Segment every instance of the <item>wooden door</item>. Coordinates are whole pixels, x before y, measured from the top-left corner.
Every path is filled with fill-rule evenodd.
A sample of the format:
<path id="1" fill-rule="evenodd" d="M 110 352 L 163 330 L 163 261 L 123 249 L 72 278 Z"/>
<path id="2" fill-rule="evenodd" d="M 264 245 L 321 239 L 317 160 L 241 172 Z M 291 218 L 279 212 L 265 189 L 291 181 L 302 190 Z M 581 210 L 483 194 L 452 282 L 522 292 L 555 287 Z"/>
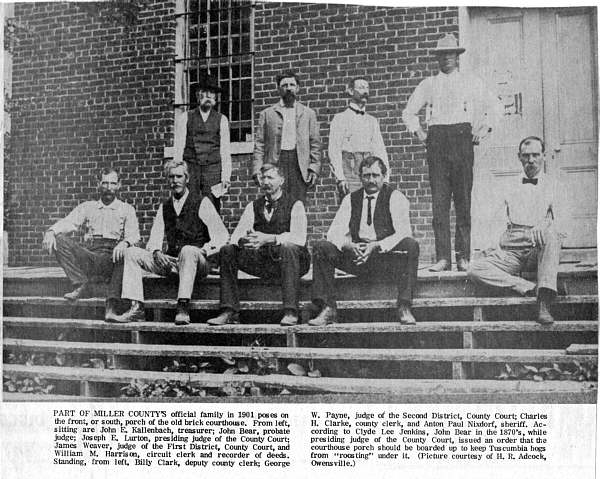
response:
<path id="1" fill-rule="evenodd" d="M 460 64 L 485 79 L 499 96 L 504 106 L 504 115 L 488 140 L 476 149 L 472 211 L 473 222 L 472 243 L 474 250 L 485 246 L 493 211 L 491 205 L 495 204 L 506 183 L 522 172 L 517 156 L 518 143 L 524 136 L 535 135 L 544 138 L 547 145 L 546 155 L 548 172 L 559 176 L 565 194 L 560 194 L 557 209 L 563 218 L 568 235 L 565 247 L 596 247 L 597 161 L 597 105 L 595 8 L 536 9 L 474 8 L 469 10 L 468 45 Z"/>

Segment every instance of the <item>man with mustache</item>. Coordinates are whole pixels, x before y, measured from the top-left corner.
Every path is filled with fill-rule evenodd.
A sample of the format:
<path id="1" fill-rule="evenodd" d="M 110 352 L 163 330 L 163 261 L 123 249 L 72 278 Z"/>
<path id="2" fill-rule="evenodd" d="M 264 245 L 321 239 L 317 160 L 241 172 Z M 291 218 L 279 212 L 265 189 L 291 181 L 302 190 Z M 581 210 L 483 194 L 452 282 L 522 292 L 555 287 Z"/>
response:
<path id="1" fill-rule="evenodd" d="M 187 121 L 186 142 L 182 158 L 187 162 L 190 181 L 189 185 L 190 191 L 196 195 L 201 194 L 210 198 L 219 213 L 221 202 L 220 197 L 230 186 L 232 167 L 230 148 L 230 137 L 229 124 L 226 116 L 215 110 L 217 95 L 221 90 L 216 79 L 209 75 L 204 75 L 197 84 L 196 98 L 199 106 L 189 112 Z M 210 190 L 221 182 L 222 188 L 216 195 Z"/>
<path id="2" fill-rule="evenodd" d="M 523 139 L 519 145 L 518 156 L 523 168 L 524 176 L 516 177 L 508 190 L 503 193 L 503 198 L 494 219 L 502 218 L 500 226 L 503 232 L 491 233 L 490 237 L 494 244 L 484 252 L 484 257 L 471 263 L 468 273 L 472 280 L 490 286 L 512 290 L 524 296 L 537 295 L 538 301 L 538 309 L 537 322 L 543 325 L 552 324 L 553 318 L 550 312 L 550 305 L 555 297 L 557 288 L 557 275 L 561 245 L 560 228 L 557 224 L 559 220 L 555 203 L 556 182 L 545 171 L 545 145 L 541 138 L 532 136 Z M 537 284 L 527 280 L 518 275 L 523 271 L 534 271 L 537 270 Z"/>
<path id="3" fill-rule="evenodd" d="M 397 319 L 404 324 L 416 324 L 411 311 L 412 296 L 417 284 L 419 245 L 412 237 L 409 213 L 409 202 L 401 192 L 392 188 L 385 183 L 386 167 L 382 159 L 371 156 L 362 160 L 359 166 L 362 188 L 344 197 L 327 234 L 327 240 L 317 242 L 313 248 L 313 275 L 312 302 L 321 312 L 308 323 L 313 326 L 323 326 L 337 321 L 336 298 L 334 275 L 337 268 L 365 279 L 374 278 L 392 280 L 398 285 L 397 306 Z"/>
<path id="4" fill-rule="evenodd" d="M 358 167 L 362 159 L 372 155 L 381 158 L 385 164 L 388 172 L 386 179 L 389 179 L 389 164 L 386 150 L 377 119 L 365 111 L 369 96 L 369 81 L 363 77 L 355 77 L 348 83 L 346 92 L 350 98 L 348 108 L 334 116 L 330 128 L 328 150 L 330 165 L 337 180 L 337 186 L 341 197 L 360 188 L 361 182 Z"/>
<path id="5" fill-rule="evenodd" d="M 115 316 L 115 299 L 121 297 L 122 260 L 127 249 L 140 241 L 139 225 L 134 207 L 118 199 L 117 195 L 121 185 L 118 172 L 112 168 L 105 168 L 100 172 L 98 187 L 100 196 L 99 200 L 85 202 L 76 207 L 67 217 L 59 221 L 47 230 L 43 239 L 43 247 L 50 253 L 55 252 L 57 260 L 69 279 L 77 286 L 74 291 L 64 295 L 65 299 L 74 300 L 84 297 L 89 294 L 90 278 L 95 277 L 110 278 L 109 294 L 106 303 L 106 317 Z M 84 227 L 84 240 L 81 244 L 65 235 Z"/>
<path id="6" fill-rule="evenodd" d="M 171 196 L 161 204 L 155 216 L 146 250 L 136 247 L 128 249 L 125 254 L 124 263 L 122 298 L 131 300 L 130 309 L 122 315 L 107 318 L 107 321 L 123 323 L 145 320 L 142 269 L 163 276 L 178 275 L 179 281 L 177 310 L 174 324 L 185 325 L 190 323 L 189 304 L 196 276 L 204 277 L 208 274 L 209 268 L 208 258 L 217 252 L 227 241 L 229 236 L 226 228 L 209 198 L 195 195 L 188 187 L 190 177 L 186 163 L 181 160 L 169 160 L 164 167 L 171 191 Z M 166 238 L 167 249 L 163 253 L 163 242 Z"/>
<path id="7" fill-rule="evenodd" d="M 435 53 L 439 64 L 439 73 L 422 81 L 410 97 L 402 116 L 408 131 L 426 146 L 431 189 L 436 256 L 436 263 L 428 269 L 433 272 L 440 272 L 451 268 L 450 203 L 453 198 L 456 215 L 455 254 L 458 271 L 466 271 L 470 255 L 471 213 L 470 214 L 474 154 L 473 145 L 477 145 L 491 132 L 493 124 L 501 115 L 501 106 L 496 97 L 487 90 L 482 81 L 471 75 L 466 75 L 458 70 L 458 58 L 466 49 L 459 47 L 455 35 L 447 34 L 438 41 Z M 427 134 L 422 127 L 417 113 L 425 106 L 426 110 L 425 119 L 428 125 Z"/>
<path id="8" fill-rule="evenodd" d="M 306 202 L 307 188 L 315 186 L 320 169 L 321 153 L 321 144 L 319 134 L 319 127 L 315 112 L 296 100 L 300 87 L 298 76 L 292 72 L 284 72 L 276 77 L 276 83 L 280 99 L 278 103 L 267 108 L 260 113 L 255 136 L 255 144 L 252 168 L 252 174 L 256 184 L 260 186 L 260 171 L 263 164 L 267 163 L 277 165 L 283 175 L 285 191 L 290 198 Z"/>
<path id="9" fill-rule="evenodd" d="M 279 167 L 271 164 L 264 164 L 260 171 L 261 176 L 260 181 L 264 195 L 248 204 L 231 238 L 231 242 L 220 250 L 221 298 L 220 302 L 223 310 L 220 315 L 209 320 L 208 324 L 215 326 L 239 322 L 240 303 L 238 285 L 238 273 L 239 269 L 255 276 L 277 280 L 281 283 L 284 315 L 280 322 L 283 327 L 298 324 L 298 297 L 300 286 L 300 278 L 308 271 L 310 264 L 310 255 L 306 247 L 307 221 L 303 202 L 291 197 L 282 188 L 285 180 Z"/>

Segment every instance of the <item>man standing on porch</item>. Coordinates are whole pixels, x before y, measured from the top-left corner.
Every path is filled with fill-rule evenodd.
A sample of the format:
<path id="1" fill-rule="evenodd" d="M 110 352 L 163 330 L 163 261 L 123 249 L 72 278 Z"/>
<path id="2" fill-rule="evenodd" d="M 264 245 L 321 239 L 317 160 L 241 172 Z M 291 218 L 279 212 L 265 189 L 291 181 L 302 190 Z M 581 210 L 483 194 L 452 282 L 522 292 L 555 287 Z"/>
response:
<path id="1" fill-rule="evenodd" d="M 429 271 L 438 272 L 451 269 L 450 202 L 453 197 L 456 215 L 455 252 L 458 271 L 466 271 L 470 255 L 470 242 L 471 224 L 470 209 L 473 175 L 474 145 L 478 145 L 492 130 L 493 123 L 499 118 L 501 105 L 495 96 L 487 90 L 482 81 L 471 75 L 466 75 L 458 70 L 458 58 L 466 49 L 459 47 L 455 35 L 447 34 L 438 41 L 434 52 L 439 63 L 439 73 L 422 81 L 410 97 L 402 116 L 407 129 L 426 146 L 433 207 L 433 227 L 435 238 L 436 262 Z M 421 125 L 418 114 L 423 107 L 427 107 L 425 118 L 428 128 L 427 134 Z"/>

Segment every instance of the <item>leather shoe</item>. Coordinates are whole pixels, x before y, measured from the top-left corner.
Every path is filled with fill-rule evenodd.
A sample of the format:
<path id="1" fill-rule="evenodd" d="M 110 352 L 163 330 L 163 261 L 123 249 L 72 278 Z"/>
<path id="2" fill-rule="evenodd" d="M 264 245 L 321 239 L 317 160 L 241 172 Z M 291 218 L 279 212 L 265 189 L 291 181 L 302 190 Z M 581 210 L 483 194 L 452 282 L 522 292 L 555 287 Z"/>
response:
<path id="1" fill-rule="evenodd" d="M 400 304 L 397 309 L 399 322 L 406 325 L 416 325 L 416 320 L 413 315 L 410 306 L 407 304 Z"/>
<path id="2" fill-rule="evenodd" d="M 75 289 L 71 292 L 65 294 L 64 297 L 66 300 L 73 301 L 80 299 L 84 297 L 89 293 L 89 290 L 88 283 L 86 282 L 80 285 Z"/>
<path id="3" fill-rule="evenodd" d="M 296 311 L 289 310 L 284 313 L 284 315 L 282 319 L 281 318 L 280 325 L 283 326 L 293 326 L 298 324 L 299 317 Z"/>
<path id="4" fill-rule="evenodd" d="M 469 266 L 469 262 L 467 259 L 463 258 L 459 258 L 456 262 L 457 268 L 458 271 L 465 272 L 468 270 Z"/>
<path id="5" fill-rule="evenodd" d="M 451 269 L 451 265 L 449 261 L 445 259 L 442 259 L 437 262 L 429 268 L 430 273 L 431 272 L 438 272 L 447 271 Z"/>
<path id="6" fill-rule="evenodd" d="M 176 325 L 186 325 L 190 324 L 190 317 L 188 309 L 189 309 L 189 302 L 178 302 L 175 319 L 174 321 Z"/>
<path id="7" fill-rule="evenodd" d="M 337 323 L 337 310 L 329 306 L 325 306 L 319 314 L 315 318 L 308 321 L 308 324 L 312 326 L 324 326 L 333 323 Z"/>
<path id="8" fill-rule="evenodd" d="M 105 322 L 116 322 L 118 315 L 116 312 L 115 299 L 111 298 L 110 298 L 106 300 L 105 305 L 105 316 L 104 318 Z"/>
<path id="9" fill-rule="evenodd" d="M 549 304 L 546 300 L 540 299 L 538 302 L 538 316 L 536 322 L 542 325 L 550 325 L 554 323 L 554 319 L 550 312 L 549 308 Z"/>
<path id="10" fill-rule="evenodd" d="M 235 324 L 239 323 L 239 313 L 235 312 L 231 310 L 225 310 L 220 314 L 216 317 L 212 318 L 207 321 L 207 324 L 214 326 L 219 326 L 229 324 Z"/>
<path id="11" fill-rule="evenodd" d="M 113 319 L 107 320 L 110 322 L 123 323 L 136 322 L 140 322 L 145 321 L 145 314 L 144 310 L 143 303 L 136 301 L 132 301 L 130 309 L 121 315 L 117 316 Z"/>

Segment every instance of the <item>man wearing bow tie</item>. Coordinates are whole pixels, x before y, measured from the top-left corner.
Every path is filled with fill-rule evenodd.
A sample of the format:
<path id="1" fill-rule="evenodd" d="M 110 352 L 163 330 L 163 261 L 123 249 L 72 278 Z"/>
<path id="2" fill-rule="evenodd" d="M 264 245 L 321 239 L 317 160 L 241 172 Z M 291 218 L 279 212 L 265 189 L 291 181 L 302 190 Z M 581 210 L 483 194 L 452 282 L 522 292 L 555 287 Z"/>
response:
<path id="1" fill-rule="evenodd" d="M 496 247 L 485 251 L 483 258 L 472 262 L 468 271 L 469 277 L 479 283 L 512 290 L 522 295 L 538 295 L 538 312 L 537 321 L 541 324 L 551 324 L 553 320 L 548 307 L 556 295 L 557 272 L 561 247 L 561 238 L 557 224 L 558 217 L 553 197 L 556 190 L 555 184 L 545 172 L 544 142 L 539 138 L 531 136 L 524 139 L 520 142 L 518 155 L 525 174 L 515 179 L 511 188 L 504 193 L 498 216 L 502 217 L 504 233 L 492 237 L 501 239 Z M 537 283 L 531 282 L 519 276 L 520 272 L 537 269 Z"/>
<path id="2" fill-rule="evenodd" d="M 403 194 L 384 183 L 386 168 L 382 159 L 372 156 L 362 160 L 359 167 L 363 187 L 344 198 L 327 234 L 327 240 L 317 242 L 313 249 L 313 280 L 312 301 L 320 311 L 317 317 L 308 321 L 311 326 L 323 326 L 337 321 L 334 275 L 336 268 L 364 278 L 392 279 L 398 285 L 397 306 L 398 320 L 404 324 L 416 324 L 410 308 L 417 280 L 419 245 L 412 237 L 409 213 L 409 202 Z"/>
<path id="3" fill-rule="evenodd" d="M 303 202 L 291 197 L 283 189 L 284 179 L 280 167 L 270 164 L 264 164 L 260 171 L 261 176 L 260 181 L 264 196 L 248 204 L 231 238 L 231 243 L 221 248 L 220 255 L 221 301 L 222 313 L 207 323 L 216 326 L 239 322 L 240 302 L 238 284 L 238 269 L 256 276 L 277 280 L 281 284 L 284 314 L 280 324 L 284 326 L 296 325 L 298 321 L 298 296 L 300 285 L 300 278 L 308 271 L 310 264 L 310 255 L 306 247 L 307 227 L 307 220 Z"/>
<path id="4" fill-rule="evenodd" d="M 366 113 L 366 106 L 369 96 L 369 83 L 365 77 L 356 77 L 349 81 L 346 91 L 350 98 L 350 102 L 347 109 L 334 116 L 330 127 L 328 150 L 330 166 L 337 180 L 338 190 L 342 198 L 349 193 L 357 190 L 362 186 L 358 169 L 361 160 L 369 156 L 375 156 L 381 158 L 385 165 L 389 175 L 389 164 L 378 121 L 375 117 Z"/>

